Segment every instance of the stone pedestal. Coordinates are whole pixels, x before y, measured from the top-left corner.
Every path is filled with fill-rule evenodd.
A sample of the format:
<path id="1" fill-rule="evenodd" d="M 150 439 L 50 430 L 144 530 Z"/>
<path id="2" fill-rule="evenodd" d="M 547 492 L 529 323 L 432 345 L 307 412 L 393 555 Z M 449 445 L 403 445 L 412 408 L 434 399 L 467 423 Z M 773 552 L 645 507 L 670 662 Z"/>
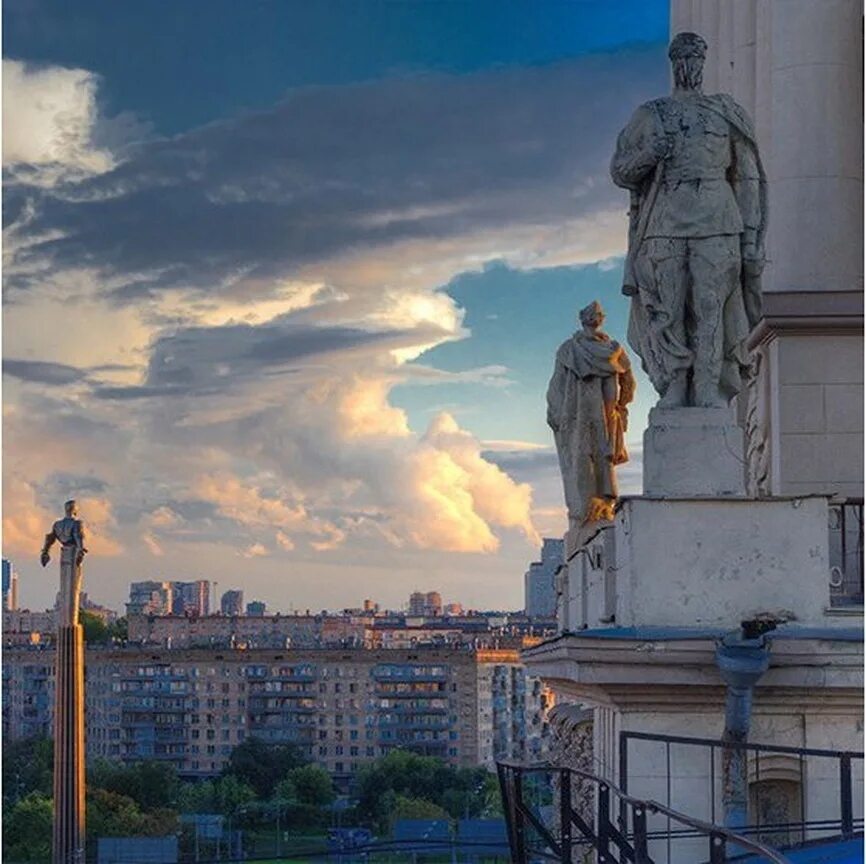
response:
<path id="1" fill-rule="evenodd" d="M 699 497 L 745 497 L 745 455 L 743 431 L 735 422 L 733 409 L 688 407 L 670 409 L 655 407 L 650 411 L 648 427 L 644 433 L 643 465 L 644 495 L 648 497 L 676 498 Z"/>
<path id="2" fill-rule="evenodd" d="M 560 592 L 560 628 L 574 632 L 613 626 L 631 628 L 708 628 L 721 633 L 739 628 L 741 621 L 765 615 L 800 626 L 824 628 L 850 627 L 850 620 L 830 614 L 830 581 L 828 500 L 824 497 L 755 499 L 649 499 L 643 497 L 622 499 L 613 523 L 600 527 L 580 548 L 568 555 Z"/>
<path id="3" fill-rule="evenodd" d="M 83 864 L 85 840 L 85 749 L 84 726 L 84 642 L 82 625 L 58 626 L 56 654 L 56 680 L 54 730 L 54 783 L 53 787 L 54 809 L 52 864 Z"/>

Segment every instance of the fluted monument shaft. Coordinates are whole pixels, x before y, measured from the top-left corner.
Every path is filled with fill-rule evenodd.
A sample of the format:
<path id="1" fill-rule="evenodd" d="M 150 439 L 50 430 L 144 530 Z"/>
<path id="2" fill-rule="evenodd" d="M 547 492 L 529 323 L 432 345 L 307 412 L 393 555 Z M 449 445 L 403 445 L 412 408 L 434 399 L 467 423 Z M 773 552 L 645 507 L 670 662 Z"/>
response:
<path id="1" fill-rule="evenodd" d="M 60 626 L 57 633 L 57 655 L 54 733 L 54 793 L 53 864 L 81 864 L 84 860 L 85 802 L 84 679 L 84 642 L 82 625 Z"/>

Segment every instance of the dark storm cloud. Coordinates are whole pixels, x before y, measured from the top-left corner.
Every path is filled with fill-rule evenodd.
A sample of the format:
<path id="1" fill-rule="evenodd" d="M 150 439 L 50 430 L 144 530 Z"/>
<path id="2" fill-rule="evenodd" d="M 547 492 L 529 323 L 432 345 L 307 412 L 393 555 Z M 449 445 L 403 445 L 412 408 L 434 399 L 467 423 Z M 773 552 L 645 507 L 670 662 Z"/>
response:
<path id="1" fill-rule="evenodd" d="M 53 472 L 40 485 L 41 491 L 48 497 L 59 498 L 66 498 L 72 495 L 95 494 L 104 492 L 108 487 L 107 481 L 93 475 L 82 475 L 64 472 Z"/>
<path id="2" fill-rule="evenodd" d="M 656 50 L 593 56 L 546 67 L 501 70 L 462 76 L 422 75 L 349 86 L 300 88 L 271 110 L 248 113 L 141 146 L 129 160 L 104 175 L 51 190 L 19 189 L 10 193 L 9 214 L 18 212 L 25 194 L 36 214 L 25 230 L 40 241 L 18 250 L 8 276 L 10 288 L 28 285 L 27 266 L 92 267 L 131 280 L 113 291 L 118 302 L 129 302 L 165 287 L 190 286 L 214 291 L 241 272 L 244 276 L 267 278 L 356 249 L 374 247 L 400 240 L 448 237 L 513 223 L 549 224 L 591 213 L 620 199 L 606 175 L 615 134 L 635 101 L 663 87 Z"/>
<path id="3" fill-rule="evenodd" d="M 133 399 L 157 396 L 182 396 L 217 393 L 257 376 L 290 373 L 312 362 L 323 362 L 328 356 L 339 354 L 342 359 L 366 348 L 373 348 L 378 352 L 396 349 L 428 340 L 440 340 L 449 334 L 434 326 L 418 327 L 407 330 L 372 331 L 347 327 L 307 326 L 294 323 L 290 315 L 262 325 L 228 325 L 217 327 L 189 327 L 157 339 L 151 349 L 146 380 L 142 386 L 100 387 L 94 392 L 99 398 L 115 400 Z"/>
<path id="4" fill-rule="evenodd" d="M 9 358 L 3 360 L 2 369 L 4 374 L 24 381 L 46 385 L 62 386 L 84 380 L 86 376 L 86 372 L 75 367 L 55 362 L 33 361 Z"/>

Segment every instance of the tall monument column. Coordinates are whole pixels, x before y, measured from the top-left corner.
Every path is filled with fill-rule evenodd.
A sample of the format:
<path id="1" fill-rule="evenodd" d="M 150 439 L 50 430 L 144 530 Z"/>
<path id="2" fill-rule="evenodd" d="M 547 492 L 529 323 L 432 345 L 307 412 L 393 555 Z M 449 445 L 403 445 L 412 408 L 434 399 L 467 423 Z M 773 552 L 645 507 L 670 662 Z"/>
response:
<path id="1" fill-rule="evenodd" d="M 85 750 L 84 727 L 84 648 L 83 629 L 79 621 L 79 601 L 82 578 L 82 564 L 85 553 L 83 523 L 79 520 L 76 502 L 72 499 L 65 504 L 66 517 L 55 522 L 45 539 L 41 555 L 42 566 L 50 561 L 49 550 L 56 541 L 61 545 L 60 572 L 60 596 L 56 645 L 53 805 L 54 809 L 52 864 L 83 864 L 85 851 Z"/>

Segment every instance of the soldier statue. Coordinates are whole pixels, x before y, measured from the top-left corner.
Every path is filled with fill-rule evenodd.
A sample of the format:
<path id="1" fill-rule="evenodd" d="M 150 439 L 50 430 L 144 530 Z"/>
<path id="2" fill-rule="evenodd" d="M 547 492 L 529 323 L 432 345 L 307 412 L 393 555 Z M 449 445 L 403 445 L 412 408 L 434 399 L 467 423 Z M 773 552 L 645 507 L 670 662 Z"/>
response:
<path id="1" fill-rule="evenodd" d="M 684 406 L 723 407 L 740 391 L 748 363 L 745 340 L 761 314 L 760 278 L 764 263 L 764 238 L 767 217 L 766 184 L 752 124 L 745 111 L 728 95 L 702 93 L 702 77 L 707 44 L 698 34 L 678 33 L 669 46 L 674 81 L 673 95 L 641 104 L 619 136 L 611 166 L 613 182 L 631 192 L 631 219 L 623 291 L 632 298 L 628 338 L 660 397 L 659 407 L 672 408 Z"/>

